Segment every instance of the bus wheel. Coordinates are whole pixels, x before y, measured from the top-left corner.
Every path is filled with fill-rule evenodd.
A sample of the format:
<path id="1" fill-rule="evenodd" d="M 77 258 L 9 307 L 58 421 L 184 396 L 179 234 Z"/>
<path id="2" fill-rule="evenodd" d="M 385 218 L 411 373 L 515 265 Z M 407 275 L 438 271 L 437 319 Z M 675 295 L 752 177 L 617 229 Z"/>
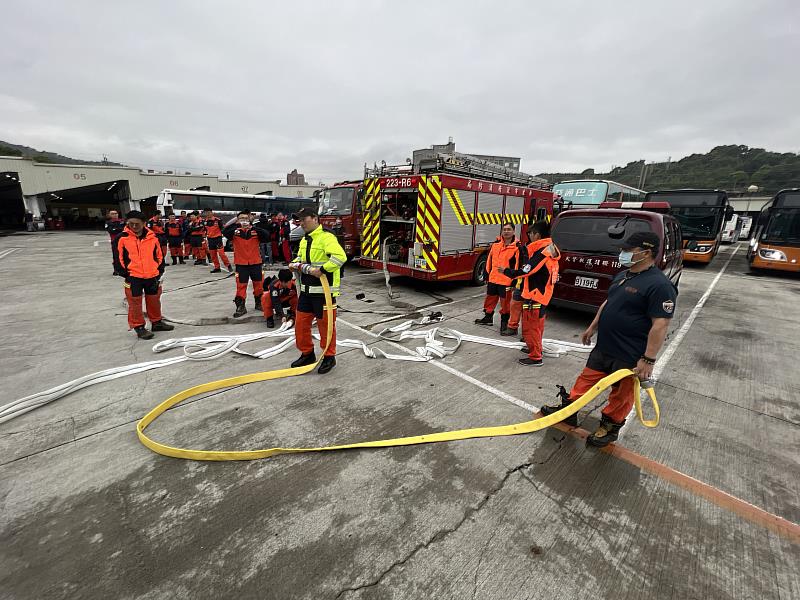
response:
<path id="1" fill-rule="evenodd" d="M 484 285 L 487 279 L 486 268 L 488 257 L 488 253 L 483 253 L 477 260 L 474 269 L 471 284 L 477 286 Z"/>

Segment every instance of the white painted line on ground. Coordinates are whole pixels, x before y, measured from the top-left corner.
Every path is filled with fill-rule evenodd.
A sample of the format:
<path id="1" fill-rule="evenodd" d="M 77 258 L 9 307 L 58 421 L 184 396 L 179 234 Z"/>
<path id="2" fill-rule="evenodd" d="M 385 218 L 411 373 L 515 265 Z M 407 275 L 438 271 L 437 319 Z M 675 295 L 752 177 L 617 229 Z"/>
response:
<path id="1" fill-rule="evenodd" d="M 523 409 L 532 413 L 538 412 L 538 408 L 498 389 L 437 360 L 430 360 L 428 363 L 449 373 L 488 392 L 493 395 L 511 403 Z M 362 333 L 370 337 L 377 339 L 383 339 L 376 334 L 359 326 L 337 317 L 337 321 Z M 407 354 L 416 356 L 415 352 L 399 344 L 384 339 L 383 341 L 395 348 Z"/>
<path id="2" fill-rule="evenodd" d="M 9 248 L 0 252 L 0 259 L 4 258 L 9 255 L 16 251 L 22 249 L 17 247 L 12 247 L 14 248 Z"/>
<path id="3" fill-rule="evenodd" d="M 699 300 L 688 317 L 678 331 L 657 362 L 653 371 L 652 380 L 657 381 L 677 349 L 683 339 L 702 309 L 739 248 L 738 244 L 733 250 L 723 266 Z"/>
<path id="4" fill-rule="evenodd" d="M 110 243 L 110 239 L 105 239 L 103 240 L 98 240 L 93 242 L 93 246 L 95 247 L 99 247 L 100 243 Z"/>

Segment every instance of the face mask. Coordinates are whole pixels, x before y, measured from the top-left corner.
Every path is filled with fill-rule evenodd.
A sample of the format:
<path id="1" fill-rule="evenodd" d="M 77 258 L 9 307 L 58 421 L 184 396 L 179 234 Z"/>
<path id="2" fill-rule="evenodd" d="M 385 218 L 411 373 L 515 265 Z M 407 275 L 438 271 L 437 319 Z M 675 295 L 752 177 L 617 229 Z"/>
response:
<path id="1" fill-rule="evenodd" d="M 626 267 L 630 267 L 646 259 L 642 259 L 637 261 L 633 260 L 634 252 L 630 251 L 621 251 L 618 259 L 621 265 Z"/>

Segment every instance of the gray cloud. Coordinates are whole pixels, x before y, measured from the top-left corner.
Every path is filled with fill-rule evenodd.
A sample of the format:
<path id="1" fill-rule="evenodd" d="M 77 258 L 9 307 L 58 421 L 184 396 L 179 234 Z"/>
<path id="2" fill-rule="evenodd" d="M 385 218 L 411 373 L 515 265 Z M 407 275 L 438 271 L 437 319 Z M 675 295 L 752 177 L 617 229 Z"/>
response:
<path id="1" fill-rule="evenodd" d="M 656 160 L 705 151 L 716 144 L 743 143 L 781 151 L 798 151 L 800 83 L 795 60 L 800 54 L 800 4 L 794 1 L 618 2 L 403 2 L 156 2 L 142 2 L 5 3 L 0 32 L 5 47 L 0 59 L 0 138 L 86 158 L 108 157 L 133 164 L 198 169 L 275 177 L 297 167 L 313 181 L 359 176 L 364 161 L 402 161 L 414 149 L 454 137 L 460 150 L 522 156 L 526 172 L 602 168 L 641 158 Z"/>

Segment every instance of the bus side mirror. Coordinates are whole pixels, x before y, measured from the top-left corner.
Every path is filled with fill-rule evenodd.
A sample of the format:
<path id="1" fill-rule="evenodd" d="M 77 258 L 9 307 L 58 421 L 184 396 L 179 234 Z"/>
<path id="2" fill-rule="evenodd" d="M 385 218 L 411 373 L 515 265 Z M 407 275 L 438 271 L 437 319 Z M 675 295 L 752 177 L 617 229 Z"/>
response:
<path id="1" fill-rule="evenodd" d="M 691 251 L 695 251 L 697 249 L 698 245 L 696 241 L 697 240 L 690 240 L 687 244 L 687 249 Z"/>

